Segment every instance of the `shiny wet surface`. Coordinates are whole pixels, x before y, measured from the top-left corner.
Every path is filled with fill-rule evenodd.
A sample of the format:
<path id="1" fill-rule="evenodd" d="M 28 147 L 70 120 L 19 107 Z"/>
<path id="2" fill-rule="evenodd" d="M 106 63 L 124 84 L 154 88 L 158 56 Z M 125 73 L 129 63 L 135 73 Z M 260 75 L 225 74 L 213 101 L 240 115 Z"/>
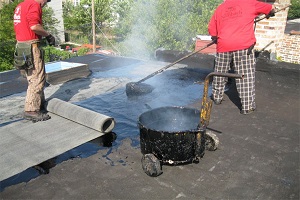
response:
<path id="1" fill-rule="evenodd" d="M 154 88 L 150 93 L 133 95 L 127 96 L 125 87 L 103 94 L 74 103 L 80 106 L 114 118 L 116 122 L 115 127 L 113 131 L 116 137 L 112 137 L 109 145 L 103 145 L 103 140 L 89 142 L 71 150 L 51 160 L 41 164 L 40 167 L 30 168 L 23 172 L 1 182 L 1 190 L 8 186 L 22 182 L 26 182 L 42 174 L 48 173 L 49 169 L 62 162 L 74 158 L 85 158 L 95 154 L 99 150 L 110 146 L 117 147 L 123 139 L 128 138 L 132 139 L 132 146 L 139 147 L 139 130 L 137 124 L 138 119 L 141 114 L 155 108 L 167 106 L 182 106 L 190 104 L 202 98 L 203 85 L 201 84 L 208 72 L 207 70 L 191 69 L 185 67 L 181 68 L 174 67 L 147 80 L 140 84 L 141 87 L 149 86 Z M 107 78 L 111 77 L 126 78 L 135 81 L 139 80 L 144 77 L 141 75 L 132 75 L 130 72 L 141 63 L 135 62 L 123 67 L 114 67 L 111 69 L 107 68 L 99 70 L 96 67 L 90 78 Z M 63 84 L 62 89 L 64 85 L 72 84 L 72 82 Z"/>
<path id="2" fill-rule="evenodd" d="M 88 109 L 113 117 L 116 121 L 116 125 L 114 130 L 117 134 L 119 139 L 121 140 L 128 137 L 135 140 L 139 134 L 139 131 L 137 127 L 137 120 L 140 115 L 145 112 L 155 108 L 167 106 L 182 106 L 190 104 L 199 99 L 202 98 L 203 85 L 197 84 L 196 81 L 202 81 L 206 74 L 202 71 L 195 72 L 188 69 L 176 69 L 174 70 L 167 71 L 145 82 L 145 84 L 148 84 L 154 87 L 153 91 L 147 94 L 140 95 L 126 96 L 125 87 L 106 94 L 92 97 L 77 103 L 79 105 Z M 107 75 L 101 73 L 101 76 L 107 76 Z M 137 140 L 135 144 L 139 144 Z M 106 72 L 110 74 L 110 71 Z"/>
<path id="3" fill-rule="evenodd" d="M 139 126 L 144 128 L 153 130 L 154 131 L 163 132 L 167 133 L 174 134 L 181 132 L 185 133 L 193 130 L 197 130 L 198 125 L 200 121 L 200 114 L 199 110 L 190 108 L 174 106 L 167 106 L 165 107 L 155 108 L 140 115 L 138 122 Z"/>

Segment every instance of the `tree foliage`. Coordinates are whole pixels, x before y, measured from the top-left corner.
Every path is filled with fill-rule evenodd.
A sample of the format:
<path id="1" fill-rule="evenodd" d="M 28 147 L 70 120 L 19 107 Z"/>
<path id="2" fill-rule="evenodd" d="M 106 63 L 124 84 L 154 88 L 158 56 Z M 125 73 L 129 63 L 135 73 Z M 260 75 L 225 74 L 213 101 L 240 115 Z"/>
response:
<path id="1" fill-rule="evenodd" d="M 20 1 L 21 0 L 17 0 L 12 3 L 7 3 L 3 5 L 2 9 L 0 9 L 0 25 L 1 23 L 0 30 L 0 43 L 1 47 L 0 56 L 0 71 L 3 71 L 12 69 L 14 47 L 15 45 L 15 35 L 13 25 L 13 16 L 14 10 L 17 5 Z"/>
<path id="2" fill-rule="evenodd" d="M 43 19 L 43 25 L 44 29 L 51 33 L 53 35 L 57 35 L 57 31 L 58 32 L 56 28 L 59 23 L 59 20 L 54 17 L 54 12 L 52 8 L 47 5 L 43 8 L 43 16 L 42 21 Z"/>
<path id="3" fill-rule="evenodd" d="M 87 33 L 91 31 L 92 23 L 92 15 L 91 0 L 82 0 L 81 2 L 80 0 L 80 5 L 74 6 L 71 1 L 67 1 L 63 3 L 63 9 L 64 25 L 66 30 L 74 30 L 79 31 L 82 33 Z M 96 0 L 94 1 L 95 13 L 95 23 L 99 26 L 101 26 L 104 22 L 109 21 L 110 18 L 112 13 L 111 10 L 110 5 L 112 0 Z"/>
<path id="4" fill-rule="evenodd" d="M 205 0 L 143 0 L 136 0 L 131 2 L 130 10 L 128 7 L 127 10 L 127 15 L 120 19 L 116 32 L 120 38 L 123 36 L 120 47 L 126 54 L 141 57 L 148 55 L 156 49 L 161 48 L 177 50 L 191 50 L 194 46 L 194 42 L 192 39 L 198 34 L 207 34 L 207 25 L 212 13 L 222 0 L 213 0 L 209 1 Z"/>
<path id="5" fill-rule="evenodd" d="M 73 57 L 80 56 L 84 55 L 90 51 L 91 50 L 87 48 L 83 48 L 79 49 L 77 53 L 73 53 L 69 51 L 63 51 L 52 46 L 47 46 L 45 47 L 44 48 L 45 53 L 44 56 L 45 62 L 50 62 L 58 60 L 64 60 Z"/>
<path id="6" fill-rule="evenodd" d="M 15 46 L 16 41 L 15 39 L 15 35 L 13 23 L 13 19 L 14 11 L 16 7 L 22 0 L 17 0 L 9 3 L 5 3 L 0 11 L 0 25 L 1 23 L 0 30 L 0 43 L 1 47 L 0 56 L 0 71 L 10 70 L 13 69 L 13 57 Z M 48 28 L 54 32 L 56 31 L 55 26 L 58 22 L 53 16 L 53 10 L 50 8 L 46 6 L 43 10 L 43 26 L 47 28 Z"/>
<path id="7" fill-rule="evenodd" d="M 98 36 L 105 31 L 109 34 L 113 34 L 111 38 L 115 38 L 119 49 L 123 55 L 128 55 L 140 57 L 146 55 L 158 48 L 174 49 L 179 50 L 189 50 L 193 48 L 194 44 L 193 38 L 198 34 L 207 34 L 207 23 L 211 16 L 213 11 L 222 0 L 131 0 L 95 0 L 95 12 L 97 28 Z M 63 8 L 64 21 L 65 25 L 65 30 L 70 31 L 77 32 L 78 36 L 82 34 L 91 38 L 91 0 L 82 0 L 79 5 L 75 6 L 69 1 L 65 2 Z M 106 27 L 112 27 L 113 31 L 107 31 Z M 105 42 L 102 39 L 101 45 Z"/>
<path id="8" fill-rule="evenodd" d="M 123 55 L 145 58 L 154 53 L 156 49 L 161 48 L 176 50 L 193 50 L 195 43 L 193 40 L 198 34 L 207 34 L 207 25 L 212 14 L 215 9 L 223 0 L 135 0 L 116 0 L 111 2 L 109 9 L 102 9 L 112 12 L 96 22 L 101 25 L 106 24 L 113 24 L 113 32 L 110 32 L 115 40 L 118 51 Z M 78 30 L 91 38 L 91 19 L 85 10 L 83 14 L 83 4 L 90 4 L 90 0 L 81 1 L 81 6 L 72 7 L 72 5 L 66 3 L 64 8 L 69 9 L 69 18 L 65 20 L 68 30 Z M 100 16 L 103 14 L 96 11 L 96 16 Z M 101 31 L 105 30 L 104 26 L 101 26 Z M 292 5 L 293 3 L 300 0 L 292 0 Z M 100 46 L 104 41 L 102 40 Z"/>
<path id="9" fill-rule="evenodd" d="M 293 19 L 300 18 L 300 0 L 291 0 L 291 4 L 292 4 L 290 7 L 288 14 L 288 19 Z"/>
<path id="10" fill-rule="evenodd" d="M 63 4 L 63 13 L 65 30 L 73 40 L 78 40 L 74 42 L 82 43 L 88 41 L 90 44 L 92 41 L 92 13 L 91 0 L 81 0 L 80 5 L 74 6 L 71 1 L 65 1 Z M 113 19 L 112 8 L 111 4 L 114 1 L 110 0 L 94 0 L 95 22 L 96 26 L 96 30 L 99 30 L 99 28 L 103 28 L 104 24 L 108 24 Z"/>

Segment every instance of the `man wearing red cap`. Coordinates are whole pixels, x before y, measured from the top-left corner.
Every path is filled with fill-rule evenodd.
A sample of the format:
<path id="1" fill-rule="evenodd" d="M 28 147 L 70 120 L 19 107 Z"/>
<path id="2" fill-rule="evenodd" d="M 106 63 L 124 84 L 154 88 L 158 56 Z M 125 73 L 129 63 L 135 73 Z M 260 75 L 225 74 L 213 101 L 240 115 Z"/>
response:
<path id="1" fill-rule="evenodd" d="M 252 112 L 256 109 L 255 100 L 255 65 L 256 63 L 253 48 L 256 42 L 254 31 L 254 19 L 260 14 L 268 14 L 273 15 L 275 7 L 270 4 L 261 2 L 256 0 L 225 0 L 222 4 L 217 7 L 209 23 L 208 28 L 209 33 L 217 43 L 217 53 L 215 63 L 215 72 L 228 72 L 230 69 L 230 64 L 233 63 L 233 68 L 236 73 L 243 75 L 243 79 L 236 79 L 236 84 L 242 106 L 241 110 L 241 114 L 248 114 Z M 225 81 L 225 77 L 214 77 L 212 85 L 212 98 L 215 104 L 220 104 L 223 100 Z"/>
<path id="2" fill-rule="evenodd" d="M 44 36 L 50 45 L 55 45 L 55 38 L 44 29 L 42 23 L 42 8 L 51 0 L 25 0 L 16 7 L 14 14 L 14 27 L 17 42 L 16 46 L 14 63 L 16 68 L 25 72 L 28 83 L 27 93 L 26 95 L 24 111 L 24 118 L 33 121 L 42 121 L 50 119 L 50 116 L 44 112 L 44 107 L 45 99 L 44 95 L 45 75 L 45 68 L 43 51 L 40 46 L 40 41 Z"/>

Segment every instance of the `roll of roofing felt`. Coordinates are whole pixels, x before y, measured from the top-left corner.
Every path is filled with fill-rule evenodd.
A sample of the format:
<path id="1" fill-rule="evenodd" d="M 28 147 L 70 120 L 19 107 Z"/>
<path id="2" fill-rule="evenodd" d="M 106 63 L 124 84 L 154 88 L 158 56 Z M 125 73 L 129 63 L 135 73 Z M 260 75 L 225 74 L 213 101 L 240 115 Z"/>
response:
<path id="1" fill-rule="evenodd" d="M 55 114 L 75 122 L 96 130 L 105 133 L 111 132 L 115 126 L 115 122 L 113 118 L 84 108 L 68 102 L 66 102 L 56 98 L 55 98 L 48 100 L 46 106 L 47 111 L 48 111 Z"/>

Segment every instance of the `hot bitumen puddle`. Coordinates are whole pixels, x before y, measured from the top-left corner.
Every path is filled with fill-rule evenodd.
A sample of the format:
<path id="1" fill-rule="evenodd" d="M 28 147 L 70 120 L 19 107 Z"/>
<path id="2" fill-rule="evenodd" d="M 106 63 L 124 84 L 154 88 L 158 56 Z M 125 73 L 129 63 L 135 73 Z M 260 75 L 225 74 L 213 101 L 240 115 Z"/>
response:
<path id="1" fill-rule="evenodd" d="M 139 146 L 139 130 L 137 126 L 138 117 L 144 112 L 154 108 L 166 106 L 184 106 L 202 98 L 203 85 L 201 84 L 208 72 L 205 70 L 189 69 L 185 67 L 175 69 L 171 69 L 159 74 L 140 84 L 141 86 L 148 85 L 154 88 L 153 91 L 145 94 L 127 95 L 124 87 L 118 89 L 111 92 L 89 98 L 75 103 L 80 106 L 100 113 L 112 117 L 116 120 L 116 125 L 113 131 L 115 136 L 106 136 L 110 139 L 92 141 L 73 149 L 36 167 L 28 169 L 25 171 L 1 182 L 1 192 L 7 187 L 23 182 L 27 182 L 37 177 L 42 174 L 48 174 L 51 168 L 69 159 L 80 158 L 86 158 L 96 153 L 100 150 L 109 147 L 117 148 L 123 139 L 130 138 L 132 142 L 131 144 L 134 148 Z M 127 72 L 131 70 L 132 66 L 125 67 L 99 72 L 92 73 L 93 78 L 125 77 L 124 75 L 129 74 L 129 78 L 133 80 L 138 80 L 136 75 L 131 75 Z M 66 93 L 75 93 L 69 90 L 64 87 Z M 64 85 L 73 84 L 69 82 Z"/>

